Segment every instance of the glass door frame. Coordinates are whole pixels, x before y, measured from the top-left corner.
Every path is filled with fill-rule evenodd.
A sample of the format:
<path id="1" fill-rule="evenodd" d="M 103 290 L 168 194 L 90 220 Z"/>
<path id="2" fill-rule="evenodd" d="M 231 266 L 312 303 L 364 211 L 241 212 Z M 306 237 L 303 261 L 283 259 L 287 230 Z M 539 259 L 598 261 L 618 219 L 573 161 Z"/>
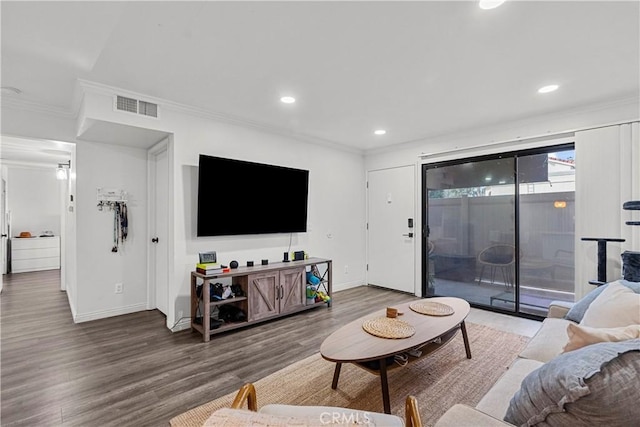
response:
<path id="1" fill-rule="evenodd" d="M 460 158 L 429 163 L 421 163 L 421 208 L 422 229 L 421 238 L 421 298 L 428 297 L 429 264 L 428 259 L 429 248 L 428 243 L 429 234 L 427 176 L 427 170 L 448 166 L 458 165 L 466 163 L 507 158 L 513 157 L 514 175 L 515 179 L 514 186 L 514 227 L 516 231 L 513 236 L 517 254 L 520 250 L 520 184 L 518 172 L 518 158 L 521 157 L 575 149 L 575 142 L 560 144 L 521 150 L 515 150 L 507 152 Z M 541 320 L 542 316 L 520 312 L 520 257 L 516 256 L 515 261 L 514 284 L 514 311 L 495 307 L 469 302 L 472 307 L 519 317 Z"/>

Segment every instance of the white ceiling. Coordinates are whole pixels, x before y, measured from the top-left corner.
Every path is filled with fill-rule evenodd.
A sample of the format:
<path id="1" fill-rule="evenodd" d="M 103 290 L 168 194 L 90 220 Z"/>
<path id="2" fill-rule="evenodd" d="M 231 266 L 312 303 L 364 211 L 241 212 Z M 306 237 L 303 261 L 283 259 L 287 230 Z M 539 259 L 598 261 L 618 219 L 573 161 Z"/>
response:
<path id="1" fill-rule="evenodd" d="M 638 1 L 510 1 L 493 10 L 481 10 L 475 1 L 325 1 L 249 2 L 239 1 L 83 2 L 1 2 L 2 86 L 18 87 L 23 94 L 5 96 L 71 111 L 73 91 L 78 78 L 196 107 L 252 124 L 364 150 L 556 112 L 638 96 L 640 89 L 640 10 Z M 560 90 L 543 96 L 536 92 L 540 85 L 559 83 Z M 278 101 L 282 95 L 294 95 L 298 101 L 290 106 Z M 377 128 L 387 129 L 386 136 L 372 135 Z"/>

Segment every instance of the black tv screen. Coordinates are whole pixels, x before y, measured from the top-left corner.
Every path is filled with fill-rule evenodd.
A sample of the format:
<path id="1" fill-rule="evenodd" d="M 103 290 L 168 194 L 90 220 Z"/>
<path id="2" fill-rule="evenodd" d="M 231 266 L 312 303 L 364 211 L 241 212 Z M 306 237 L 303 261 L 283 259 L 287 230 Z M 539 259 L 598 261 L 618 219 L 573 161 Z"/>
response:
<path id="1" fill-rule="evenodd" d="M 197 236 L 216 236 L 300 232 L 306 232 L 307 220 L 308 182 L 309 171 L 305 170 L 210 156 L 201 154 L 199 158 L 197 222 Z"/>

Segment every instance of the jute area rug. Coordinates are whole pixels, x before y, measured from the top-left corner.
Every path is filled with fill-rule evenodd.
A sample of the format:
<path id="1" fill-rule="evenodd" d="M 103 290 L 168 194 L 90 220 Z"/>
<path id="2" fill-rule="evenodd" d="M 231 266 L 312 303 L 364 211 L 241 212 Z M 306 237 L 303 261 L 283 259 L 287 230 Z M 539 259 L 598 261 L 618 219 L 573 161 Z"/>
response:
<path id="1" fill-rule="evenodd" d="M 404 403 L 407 395 L 414 395 L 417 399 L 423 424 L 428 426 L 434 424 L 448 408 L 457 403 L 463 403 L 474 406 L 506 370 L 526 344 L 530 338 L 501 331 L 482 325 L 467 323 L 472 359 L 466 358 L 462 337 L 460 332 L 447 344 L 430 355 L 401 368 L 390 371 L 388 376 L 391 412 L 404 419 Z M 325 360 L 317 353 L 255 382 L 258 408 L 270 403 L 301 405 L 335 406 L 374 412 L 383 412 L 380 378 L 351 364 L 343 364 L 337 390 L 332 390 L 331 385 L 335 364 Z M 177 416 L 170 420 L 171 427 L 201 426 L 215 409 L 230 407 L 237 392 L 233 392 Z"/>

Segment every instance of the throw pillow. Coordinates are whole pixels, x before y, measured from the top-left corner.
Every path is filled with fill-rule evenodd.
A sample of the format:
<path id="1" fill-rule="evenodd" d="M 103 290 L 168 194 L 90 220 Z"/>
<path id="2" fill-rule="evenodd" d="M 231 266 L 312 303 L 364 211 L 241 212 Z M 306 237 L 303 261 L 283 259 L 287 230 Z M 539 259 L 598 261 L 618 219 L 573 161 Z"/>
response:
<path id="1" fill-rule="evenodd" d="M 579 323 L 581 321 L 586 311 L 590 305 L 609 285 L 607 284 L 595 288 L 574 304 L 574 305 L 563 318 Z M 620 280 L 610 283 L 619 283 L 631 289 L 636 293 L 640 293 L 640 282 L 632 282 L 625 280 Z"/>
<path id="2" fill-rule="evenodd" d="M 583 347 L 587 345 L 594 344 L 600 342 L 614 342 L 632 339 L 636 338 L 640 338 L 640 325 L 632 325 L 616 328 L 595 328 L 577 325 L 573 323 L 569 323 L 567 327 L 567 333 L 569 340 L 563 349 L 563 352 L 569 352 Z"/>
<path id="3" fill-rule="evenodd" d="M 616 282 L 609 284 L 605 290 L 591 303 L 580 323 L 582 326 L 599 327 L 618 327 L 636 324 L 640 324 L 640 294 L 634 293 L 631 289 Z"/>
<path id="4" fill-rule="evenodd" d="M 521 387 L 511 400 L 504 420 L 517 426 L 587 426 L 604 425 L 611 427 L 637 425 L 640 415 L 640 339 L 612 343 L 608 342 L 594 344 L 558 356 L 527 375 L 522 382 Z"/>

